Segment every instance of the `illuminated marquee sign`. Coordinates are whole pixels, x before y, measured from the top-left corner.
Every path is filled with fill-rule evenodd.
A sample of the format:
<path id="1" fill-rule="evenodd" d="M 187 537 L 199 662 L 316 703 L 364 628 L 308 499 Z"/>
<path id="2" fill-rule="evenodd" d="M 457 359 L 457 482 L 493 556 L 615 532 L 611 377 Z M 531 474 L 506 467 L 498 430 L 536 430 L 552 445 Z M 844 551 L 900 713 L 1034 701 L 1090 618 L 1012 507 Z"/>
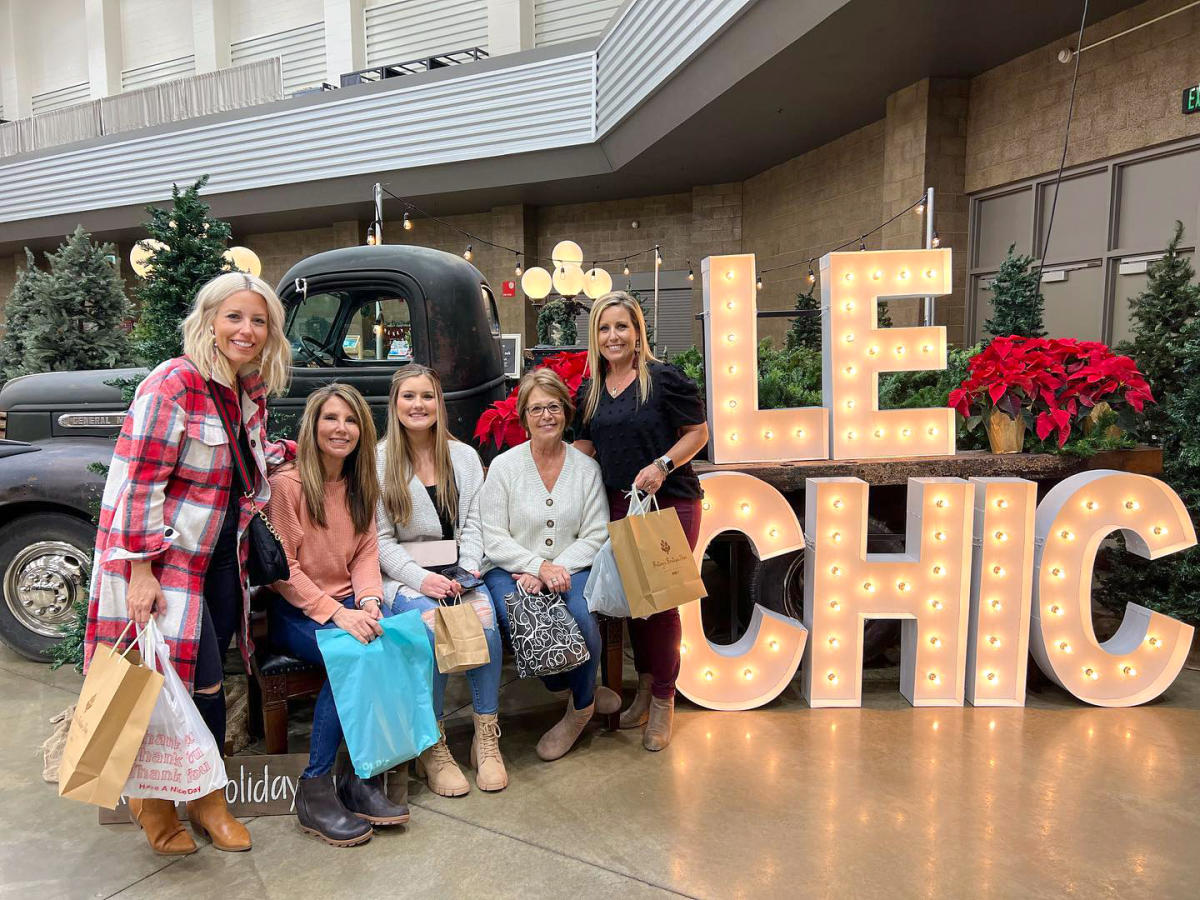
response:
<path id="1" fill-rule="evenodd" d="M 769 702 L 788 685 L 804 661 L 803 692 L 811 706 L 859 706 L 864 622 L 871 618 L 901 619 L 901 692 L 915 706 L 1024 706 L 1028 652 L 1048 676 L 1085 703 L 1106 706 L 1134 706 L 1159 696 L 1177 677 L 1192 643 L 1193 627 L 1130 602 L 1117 634 L 1101 644 L 1095 637 L 1089 604 L 1093 562 L 1101 542 L 1115 530 L 1124 533 L 1128 549 L 1151 560 L 1195 545 L 1195 530 L 1180 499 L 1169 486 L 1146 476 L 1102 470 L 1067 477 L 1038 504 L 1035 483 L 1015 478 L 910 478 L 904 553 L 866 553 L 868 483 L 856 478 L 807 479 L 804 530 L 779 491 L 751 475 L 735 472 L 707 473 L 696 559 L 700 562 L 711 538 L 724 530 L 746 534 L 761 560 L 804 548 L 804 623 L 758 607 L 742 639 L 731 645 L 714 645 L 703 635 L 699 600 L 682 608 L 680 692 L 698 704 L 713 709 L 751 709 Z M 951 409 L 879 410 L 878 373 L 946 367 L 944 328 L 877 328 L 877 300 L 950 292 L 951 250 L 832 253 L 822 259 L 823 407 L 766 411 L 757 409 L 756 304 L 753 255 L 710 257 L 703 262 L 707 396 L 712 460 L 721 463 L 812 459 L 953 455 L 955 426 Z"/>

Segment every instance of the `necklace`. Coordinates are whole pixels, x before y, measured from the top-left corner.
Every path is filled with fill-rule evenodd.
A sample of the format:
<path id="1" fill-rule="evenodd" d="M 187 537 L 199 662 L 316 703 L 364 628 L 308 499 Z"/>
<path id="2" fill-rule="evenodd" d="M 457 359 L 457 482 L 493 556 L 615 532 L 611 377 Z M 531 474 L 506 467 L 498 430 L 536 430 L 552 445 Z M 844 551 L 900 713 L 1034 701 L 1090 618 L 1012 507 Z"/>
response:
<path id="1" fill-rule="evenodd" d="M 628 377 L 622 376 L 618 382 L 618 386 L 614 387 L 610 382 L 606 375 L 605 386 L 611 398 L 616 398 L 631 384 L 636 377 L 636 370 L 630 370 Z"/>

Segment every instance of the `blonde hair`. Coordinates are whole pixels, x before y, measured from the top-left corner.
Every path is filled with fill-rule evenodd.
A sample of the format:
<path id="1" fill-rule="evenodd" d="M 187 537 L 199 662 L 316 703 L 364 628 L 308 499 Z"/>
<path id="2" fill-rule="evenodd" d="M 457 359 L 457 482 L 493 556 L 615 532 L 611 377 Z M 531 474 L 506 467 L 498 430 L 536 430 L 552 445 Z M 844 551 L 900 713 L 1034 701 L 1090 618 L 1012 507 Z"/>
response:
<path id="1" fill-rule="evenodd" d="M 457 522 L 458 493 L 449 446 L 450 442 L 458 440 L 448 430 L 446 405 L 440 379 L 434 370 L 420 364 L 408 364 L 393 373 L 389 395 L 388 416 L 384 447 L 382 495 L 385 510 L 391 519 L 402 526 L 407 526 L 412 518 L 413 506 L 409 485 L 415 470 L 412 446 L 406 429 L 400 422 L 396 410 L 396 402 L 404 382 L 422 376 L 426 376 L 434 387 L 437 420 L 433 423 L 437 502 L 442 512 L 453 522 Z"/>
<path id="2" fill-rule="evenodd" d="M 603 295 L 594 302 L 589 318 L 588 331 L 588 360 L 591 377 L 589 390 L 584 402 L 584 422 L 590 421 L 596 412 L 604 386 L 604 379 L 607 372 L 607 363 L 599 349 L 599 321 L 604 312 L 613 307 L 621 307 L 627 311 L 636 332 L 635 347 L 635 366 L 637 373 L 639 404 L 645 403 L 651 391 L 651 381 L 648 363 L 657 360 L 650 350 L 643 312 L 637 300 L 624 291 L 613 291 Z"/>
<path id="3" fill-rule="evenodd" d="M 564 413 L 563 428 L 572 421 L 575 407 L 567 387 L 559 375 L 549 368 L 541 368 L 528 371 L 522 377 L 518 386 L 517 409 L 518 419 L 527 431 L 531 431 L 525 419 L 530 396 L 535 389 L 540 389 L 549 394 L 563 406 Z"/>
<path id="4" fill-rule="evenodd" d="M 291 347 L 284 333 L 285 310 L 274 290 L 260 278 L 241 272 L 228 272 L 211 279 L 198 290 L 191 310 L 182 323 L 183 351 L 206 380 L 217 374 L 224 375 L 231 385 L 236 385 L 236 374 L 228 360 L 215 349 L 211 329 L 220 305 L 233 294 L 243 290 L 255 293 L 264 299 L 268 315 L 267 339 L 258 359 L 258 369 L 268 394 L 282 395 L 286 390 L 291 376 Z"/>
<path id="5" fill-rule="evenodd" d="M 320 413 L 327 401 L 336 397 L 346 403 L 358 421 L 360 431 L 358 444 L 343 462 L 342 476 L 347 483 L 346 494 L 347 505 L 356 533 L 361 534 L 374 527 L 374 517 L 379 491 L 376 469 L 376 430 L 367 402 L 358 390 L 348 384 L 332 383 L 319 388 L 309 395 L 299 427 L 296 462 L 309 518 L 321 528 L 327 527 L 324 491 L 325 474 L 316 437 Z"/>

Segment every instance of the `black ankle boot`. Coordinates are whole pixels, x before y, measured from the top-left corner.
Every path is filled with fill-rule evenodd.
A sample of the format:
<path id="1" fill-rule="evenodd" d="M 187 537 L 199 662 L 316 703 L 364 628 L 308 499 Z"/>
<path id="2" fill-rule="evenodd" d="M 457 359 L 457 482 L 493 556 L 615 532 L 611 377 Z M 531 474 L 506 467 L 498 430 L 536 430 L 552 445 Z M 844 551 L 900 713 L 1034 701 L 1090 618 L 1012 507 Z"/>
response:
<path id="1" fill-rule="evenodd" d="M 338 770 L 337 785 L 337 797 L 348 812 L 374 825 L 400 825 L 409 822 L 410 812 L 408 804 L 398 804 L 389 799 L 385 790 L 384 775 L 380 774 L 367 779 L 360 779 L 349 765 L 344 765 Z"/>
<path id="2" fill-rule="evenodd" d="M 369 823 L 346 810 L 335 792 L 332 773 L 320 776 L 299 779 L 296 799 L 297 818 L 301 829 L 335 846 L 346 847 L 364 843 L 372 837 L 373 831 Z"/>

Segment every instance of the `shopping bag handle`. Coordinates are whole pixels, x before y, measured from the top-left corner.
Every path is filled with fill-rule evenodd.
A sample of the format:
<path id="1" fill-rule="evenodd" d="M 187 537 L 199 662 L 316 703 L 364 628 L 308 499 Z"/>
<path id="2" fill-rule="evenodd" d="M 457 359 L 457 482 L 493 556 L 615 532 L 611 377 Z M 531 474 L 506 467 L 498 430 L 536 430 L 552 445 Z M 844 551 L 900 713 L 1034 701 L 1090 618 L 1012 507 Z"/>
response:
<path id="1" fill-rule="evenodd" d="M 110 648 L 110 657 L 115 654 L 129 629 L 135 623 L 130 619 L 114 643 Z M 134 647 L 149 624 L 149 621 L 147 625 L 135 632 L 134 638 L 126 649 L 120 656 L 124 659 Z"/>
<path id="2" fill-rule="evenodd" d="M 157 656 L 157 645 L 165 642 L 152 615 L 146 625 L 138 634 L 138 641 L 143 659 L 143 664 L 152 671 L 159 671 Z"/>
<path id="3" fill-rule="evenodd" d="M 642 516 L 649 512 L 652 506 L 655 511 L 660 511 L 656 495 L 648 492 L 640 492 L 635 486 L 631 486 L 631 490 L 624 493 L 628 500 L 627 516 L 633 515 Z"/>

